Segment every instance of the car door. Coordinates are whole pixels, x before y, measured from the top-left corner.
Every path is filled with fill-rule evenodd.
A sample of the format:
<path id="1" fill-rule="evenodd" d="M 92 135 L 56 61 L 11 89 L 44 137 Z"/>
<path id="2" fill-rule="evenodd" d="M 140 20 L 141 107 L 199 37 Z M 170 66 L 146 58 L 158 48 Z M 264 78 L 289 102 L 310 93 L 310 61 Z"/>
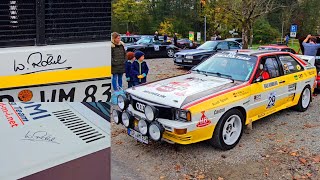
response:
<path id="1" fill-rule="evenodd" d="M 303 66 L 300 65 L 293 57 L 288 54 L 281 54 L 283 55 L 278 55 L 278 58 L 281 64 L 284 73 L 284 77 L 286 88 L 287 105 L 292 105 L 293 102 L 297 94 L 302 91 L 302 90 L 306 84 L 307 83 L 303 83 L 304 76 L 303 71 Z"/>
<path id="2" fill-rule="evenodd" d="M 287 92 L 287 87 L 285 83 L 286 82 L 283 76 L 283 72 L 281 70 L 280 64 L 276 56 L 266 56 L 260 58 L 260 64 L 264 65 L 264 70 L 268 72 L 270 77 L 269 79 L 263 80 L 259 82 L 255 80 L 253 82 L 251 85 L 251 93 L 249 109 L 248 113 L 248 117 L 253 121 L 259 119 L 272 113 L 276 111 L 278 107 L 280 107 L 283 103 L 283 98 L 287 95 L 286 90 Z M 259 69 L 255 75 L 255 79 L 260 78 L 261 73 Z"/>

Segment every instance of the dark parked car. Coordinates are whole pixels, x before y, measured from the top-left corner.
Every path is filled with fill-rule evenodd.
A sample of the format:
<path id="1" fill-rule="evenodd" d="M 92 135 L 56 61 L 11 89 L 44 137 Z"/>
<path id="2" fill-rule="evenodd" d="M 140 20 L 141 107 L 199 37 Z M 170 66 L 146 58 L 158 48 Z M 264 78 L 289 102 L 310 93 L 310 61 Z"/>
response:
<path id="1" fill-rule="evenodd" d="M 218 40 L 216 41 L 208 41 L 203 44 L 197 48 L 196 49 L 188 50 L 182 50 L 182 51 L 175 54 L 174 61 L 175 65 L 186 67 L 192 67 L 198 64 L 212 55 L 219 51 L 226 50 L 241 49 L 241 45 L 238 42 L 234 41 Z"/>
<path id="2" fill-rule="evenodd" d="M 130 45 L 135 43 L 136 42 L 142 38 L 139 36 L 121 36 L 121 41 L 125 43 L 126 45 Z"/>
<path id="3" fill-rule="evenodd" d="M 197 48 L 200 44 L 196 42 L 194 42 L 186 38 L 184 39 L 179 39 L 177 42 L 177 46 L 182 49 L 193 49 Z"/>
<path id="4" fill-rule="evenodd" d="M 178 52 L 179 49 L 175 46 L 173 45 L 169 42 L 158 41 L 154 41 L 153 37 L 144 37 L 132 45 L 126 46 L 126 50 L 129 51 L 133 52 L 137 50 L 144 52 L 146 58 L 159 57 L 173 57 L 176 52 Z"/>
<path id="5" fill-rule="evenodd" d="M 228 38 L 224 40 L 231 41 L 235 41 L 241 44 L 242 46 L 242 38 Z"/>

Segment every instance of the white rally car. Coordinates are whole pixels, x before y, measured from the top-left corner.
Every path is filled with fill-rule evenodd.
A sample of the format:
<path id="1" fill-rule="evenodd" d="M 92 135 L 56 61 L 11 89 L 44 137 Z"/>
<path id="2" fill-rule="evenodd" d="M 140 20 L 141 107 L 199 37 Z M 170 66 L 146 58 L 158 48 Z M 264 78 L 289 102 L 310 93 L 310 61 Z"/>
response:
<path id="1" fill-rule="evenodd" d="M 316 68 L 303 60 L 288 52 L 280 52 L 241 50 L 237 52 L 227 52 L 217 53 L 193 69 L 187 74 L 143 85 L 128 89 L 126 97 L 118 95 L 118 105 L 121 111 L 113 110 L 112 116 L 115 123 L 122 123 L 127 129 L 129 135 L 144 143 L 148 143 L 150 139 L 157 141 L 164 140 L 172 143 L 187 144 L 208 140 L 213 146 L 226 150 L 233 148 L 239 141 L 243 132 L 243 127 L 255 121 L 288 107 L 293 107 L 300 111 L 305 111 L 309 106 L 316 83 Z"/>

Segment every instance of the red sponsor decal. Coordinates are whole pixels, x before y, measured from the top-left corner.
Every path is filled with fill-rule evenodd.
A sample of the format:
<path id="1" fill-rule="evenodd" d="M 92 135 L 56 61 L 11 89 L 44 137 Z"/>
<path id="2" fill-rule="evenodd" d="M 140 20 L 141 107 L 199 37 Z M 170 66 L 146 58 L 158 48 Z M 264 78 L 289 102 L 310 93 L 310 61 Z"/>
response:
<path id="1" fill-rule="evenodd" d="M 11 128 L 19 126 L 20 125 L 16 122 L 14 116 L 13 118 L 13 113 L 11 113 L 7 105 L 9 105 L 11 107 L 15 114 L 17 114 L 13 107 L 8 103 L 0 103 L 0 108 L 5 117 L 9 124 L 10 124 Z M 22 124 L 23 126 L 24 124 L 20 117 L 17 115 Z"/>
<path id="2" fill-rule="evenodd" d="M 204 127 L 212 123 L 211 122 L 207 117 L 206 117 L 204 113 L 206 112 L 204 111 L 201 112 L 202 114 L 200 121 L 196 124 L 198 125 L 195 126 L 200 127 Z"/>
<path id="3" fill-rule="evenodd" d="M 182 91 L 184 92 L 175 92 L 174 94 L 178 96 L 185 96 L 186 92 L 187 91 Z"/>
<path id="4" fill-rule="evenodd" d="M 168 84 L 164 85 L 157 88 L 155 88 L 159 91 L 164 92 L 171 92 L 176 90 L 176 89 L 180 90 L 184 90 L 188 88 L 187 87 L 191 86 L 187 83 L 183 82 L 171 82 Z"/>

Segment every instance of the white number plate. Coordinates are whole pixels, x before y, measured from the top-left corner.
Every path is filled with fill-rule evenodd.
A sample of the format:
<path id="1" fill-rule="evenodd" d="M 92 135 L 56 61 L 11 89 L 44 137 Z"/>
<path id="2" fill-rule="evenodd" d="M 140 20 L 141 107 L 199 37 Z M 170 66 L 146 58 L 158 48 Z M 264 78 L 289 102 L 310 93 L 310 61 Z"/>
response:
<path id="1" fill-rule="evenodd" d="M 83 82 L 77 82 L 73 83 L 43 86 L 26 88 L 20 88 L 9 90 L 0 90 L 0 102 L 22 102 L 32 101 L 35 102 L 95 102 L 99 101 L 106 102 L 110 101 L 111 95 L 111 86 L 110 79 L 105 79 L 103 80 L 95 80 Z"/>
<path id="2" fill-rule="evenodd" d="M 128 129 L 128 135 L 129 135 L 135 139 L 143 143 L 148 144 L 149 140 L 148 142 L 148 136 L 145 136 L 141 134 L 141 133 L 129 128 Z"/>

